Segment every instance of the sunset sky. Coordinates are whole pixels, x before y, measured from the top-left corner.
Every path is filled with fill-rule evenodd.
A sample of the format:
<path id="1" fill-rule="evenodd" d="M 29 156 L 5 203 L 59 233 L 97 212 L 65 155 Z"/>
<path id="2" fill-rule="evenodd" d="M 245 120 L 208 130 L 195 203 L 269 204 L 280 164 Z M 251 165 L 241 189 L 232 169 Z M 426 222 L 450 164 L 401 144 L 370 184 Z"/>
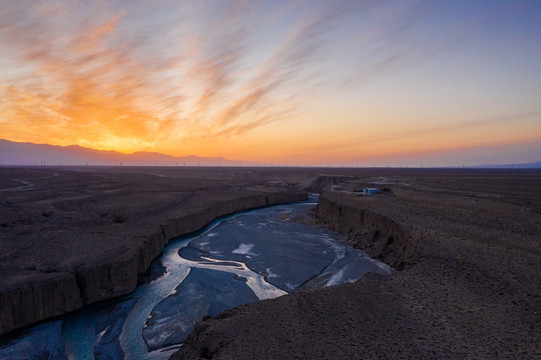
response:
<path id="1" fill-rule="evenodd" d="M 174 155 L 219 156 L 268 164 L 354 166 L 437 166 L 541 161 L 541 1 L 456 0 L 422 1 L 316 1 L 236 1 L 120 0 L 24 1 L 0 0 L 0 138 L 14 141 L 81 146 L 125 152 L 154 151 Z"/>

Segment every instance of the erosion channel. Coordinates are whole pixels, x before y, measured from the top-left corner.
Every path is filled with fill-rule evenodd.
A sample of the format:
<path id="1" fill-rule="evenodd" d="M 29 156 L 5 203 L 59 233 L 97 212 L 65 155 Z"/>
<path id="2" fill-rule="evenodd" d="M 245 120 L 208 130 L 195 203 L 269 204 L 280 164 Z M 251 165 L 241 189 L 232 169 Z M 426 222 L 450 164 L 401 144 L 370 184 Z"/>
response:
<path id="1" fill-rule="evenodd" d="M 0 345 L 0 358 L 111 359 L 165 359 L 184 342 L 196 322 L 208 315 L 213 316 L 230 307 L 262 299 L 277 297 L 289 293 L 355 281 L 370 271 L 388 275 L 390 268 L 339 240 L 337 234 L 310 223 L 309 213 L 318 200 L 315 195 L 305 202 L 276 206 L 245 212 L 216 220 L 199 232 L 175 239 L 166 246 L 161 257 L 154 261 L 146 277 L 132 294 L 112 301 L 101 303 L 19 332 L 17 336 Z"/>

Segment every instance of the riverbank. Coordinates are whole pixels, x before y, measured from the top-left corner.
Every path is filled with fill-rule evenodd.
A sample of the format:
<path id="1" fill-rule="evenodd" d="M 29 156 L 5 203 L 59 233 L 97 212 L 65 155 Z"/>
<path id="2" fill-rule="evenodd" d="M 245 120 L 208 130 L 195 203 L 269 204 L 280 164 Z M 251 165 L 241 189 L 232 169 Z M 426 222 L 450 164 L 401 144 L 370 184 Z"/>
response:
<path id="1" fill-rule="evenodd" d="M 72 311 L 94 303 L 127 294 L 134 290 L 138 281 L 161 251 L 169 239 L 198 230 L 217 217 L 249 209 L 303 200 L 308 196 L 301 188 L 311 185 L 318 175 L 289 171 L 285 173 L 239 168 L 82 168 L 0 168 L 0 203 L 1 222 L 0 247 L 0 335 L 46 319 Z M 24 187 L 17 186 L 22 181 L 26 182 Z"/>
<path id="2" fill-rule="evenodd" d="M 359 176 L 359 181 L 349 181 L 322 194 L 317 212 L 323 224 L 342 233 L 346 241 L 398 269 L 391 277 L 368 275 L 356 283 L 289 295 L 234 308 L 199 323 L 183 346 L 171 359 L 250 359 L 295 358 L 319 359 L 336 358 L 462 358 L 488 359 L 503 358 L 535 358 L 541 356 L 539 337 L 541 330 L 541 181 L 539 173 L 460 171 L 418 171 L 398 173 L 383 177 Z M 392 190 L 381 195 L 360 196 L 358 191 L 366 186 L 375 186 Z"/>

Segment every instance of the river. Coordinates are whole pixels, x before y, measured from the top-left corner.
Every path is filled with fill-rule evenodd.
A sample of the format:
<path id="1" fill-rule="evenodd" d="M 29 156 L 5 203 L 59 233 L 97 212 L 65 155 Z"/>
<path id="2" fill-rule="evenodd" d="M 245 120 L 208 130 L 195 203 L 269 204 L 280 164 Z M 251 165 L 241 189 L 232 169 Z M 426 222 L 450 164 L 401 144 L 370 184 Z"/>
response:
<path id="1" fill-rule="evenodd" d="M 0 344 L 0 359 L 15 359 L 167 359 L 184 341 L 197 321 L 208 315 L 213 316 L 230 307 L 263 299 L 278 297 L 288 293 L 355 281 L 370 271 L 388 275 L 392 269 L 340 241 L 337 234 L 312 224 L 308 214 L 317 202 L 317 197 L 313 196 L 305 202 L 258 209 L 218 219 L 199 232 L 170 241 L 159 258 L 152 263 L 150 274 L 132 294 L 110 301 L 94 305 L 22 331 Z"/>

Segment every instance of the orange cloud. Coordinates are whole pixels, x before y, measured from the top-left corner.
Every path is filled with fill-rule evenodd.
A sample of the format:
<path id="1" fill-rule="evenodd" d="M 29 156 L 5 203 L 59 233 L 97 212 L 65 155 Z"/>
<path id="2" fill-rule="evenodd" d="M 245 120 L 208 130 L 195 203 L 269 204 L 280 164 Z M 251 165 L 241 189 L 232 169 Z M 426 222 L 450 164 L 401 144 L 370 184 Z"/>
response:
<path id="1" fill-rule="evenodd" d="M 18 12 L 12 24 L 15 35 L 6 46 L 18 48 L 16 54 L 35 68 L 31 81 L 19 78 L 6 88 L 2 113 L 5 119 L 0 125 L 14 138 L 29 138 L 38 133 L 44 141 L 65 145 L 75 143 L 88 146 L 126 151 L 152 147 L 164 138 L 172 121 L 170 117 L 181 98 L 165 85 L 156 83 L 157 72 L 150 64 L 135 58 L 133 45 L 120 42 L 115 36 L 120 15 L 116 15 L 104 20 L 100 18 L 94 23 L 88 18 L 80 24 L 69 23 L 75 31 L 67 35 L 59 33 L 51 23 L 51 19 L 33 19 L 25 25 L 20 25 L 23 14 Z M 40 43 L 34 44 L 31 37 L 39 32 Z"/>
<path id="2" fill-rule="evenodd" d="M 275 44 L 268 57 L 251 65 L 247 59 L 251 31 L 261 25 L 249 16 L 257 10 L 250 2 L 234 1 L 217 7 L 209 19 L 199 23 L 200 30 L 175 38 L 180 32 L 173 26 L 162 28 L 161 24 L 149 24 L 140 28 L 129 9 L 115 9 L 111 3 L 79 4 L 62 2 L 10 4 L 2 14 L 0 31 L 4 40 L 1 45 L 11 56 L 13 63 L 22 63 L 26 70 L 23 75 L 15 76 L 4 83 L 4 95 L 1 106 L 3 118 L 0 122 L 0 130 L 12 140 L 27 140 L 41 137 L 41 141 L 64 145 L 79 144 L 102 149 L 113 149 L 122 151 L 153 150 L 178 144 L 177 153 L 191 152 L 184 144 L 196 141 L 210 144 L 223 137 L 240 136 L 255 129 L 287 118 L 298 112 L 299 105 L 311 98 L 319 78 L 310 76 L 304 69 L 322 48 L 326 32 L 348 13 L 348 8 L 334 3 L 310 11 L 299 21 L 294 22 L 286 32 L 286 36 Z M 192 4 L 178 13 L 188 11 L 191 16 L 205 10 L 202 6 Z M 176 51 L 169 50 L 176 41 Z"/>

